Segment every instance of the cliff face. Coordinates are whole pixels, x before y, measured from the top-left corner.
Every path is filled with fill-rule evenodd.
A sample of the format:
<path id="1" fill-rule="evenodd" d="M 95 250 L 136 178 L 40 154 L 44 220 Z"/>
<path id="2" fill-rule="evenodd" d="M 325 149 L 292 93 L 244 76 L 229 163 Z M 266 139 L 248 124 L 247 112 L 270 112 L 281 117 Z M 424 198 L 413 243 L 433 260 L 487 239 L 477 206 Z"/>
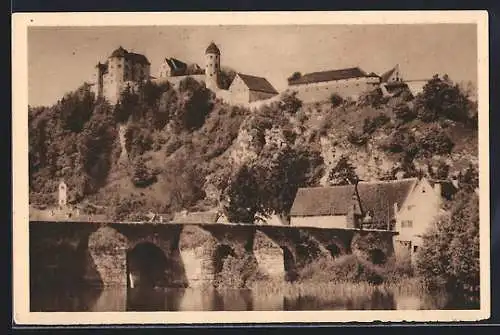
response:
<path id="1" fill-rule="evenodd" d="M 330 171 L 342 157 L 347 157 L 362 180 L 393 178 L 399 170 L 407 174 L 441 172 L 441 177 L 447 178 L 464 171 L 471 164 L 477 168 L 477 130 L 468 120 L 440 117 L 430 121 L 416 112 L 415 99 L 396 97 L 374 102 L 361 99 L 355 102 L 305 104 L 288 97 L 253 110 L 228 105 L 216 99 L 201 83 L 187 80 L 177 87 L 149 85 L 138 95 L 130 94 L 115 108 L 102 101 L 91 101 L 89 96 L 81 93 L 70 95 L 54 106 L 30 111 L 30 200 L 34 205 L 52 206 L 55 202 L 55 190 L 60 177 L 66 180 L 71 191 L 78 193 L 73 202 L 96 203 L 108 208 L 113 217 L 127 216 L 137 211 L 171 213 L 186 208 L 202 210 L 221 206 L 229 180 L 240 167 L 259 159 L 261 166 L 274 166 L 277 153 L 287 148 L 296 148 L 308 152 L 320 151 L 324 166 L 320 184 L 327 185 Z"/>

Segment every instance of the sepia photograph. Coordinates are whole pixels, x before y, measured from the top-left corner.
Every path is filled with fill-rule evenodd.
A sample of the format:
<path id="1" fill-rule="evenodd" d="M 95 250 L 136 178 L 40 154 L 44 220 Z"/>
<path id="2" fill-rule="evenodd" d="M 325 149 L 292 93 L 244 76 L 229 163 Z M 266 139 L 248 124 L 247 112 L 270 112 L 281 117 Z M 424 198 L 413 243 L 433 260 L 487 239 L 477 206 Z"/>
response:
<path id="1" fill-rule="evenodd" d="M 489 209 L 487 12 L 459 12 L 341 13 L 156 13 L 23 14 L 13 18 L 14 68 L 13 150 L 15 318 L 49 324 L 150 322 L 154 323 L 342 321 L 402 321 L 477 320 L 489 316 Z"/>

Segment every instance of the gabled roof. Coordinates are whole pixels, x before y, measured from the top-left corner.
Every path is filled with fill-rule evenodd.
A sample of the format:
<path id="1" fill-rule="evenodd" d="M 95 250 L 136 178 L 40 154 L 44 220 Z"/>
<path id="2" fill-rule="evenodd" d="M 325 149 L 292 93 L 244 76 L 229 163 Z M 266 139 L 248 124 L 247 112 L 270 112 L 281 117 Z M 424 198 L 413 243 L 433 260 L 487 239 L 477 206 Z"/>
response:
<path id="1" fill-rule="evenodd" d="M 303 75 L 297 79 L 289 81 L 289 85 L 295 85 L 322 82 L 334 81 L 338 80 L 354 78 L 367 77 L 372 76 L 369 75 L 358 67 L 354 67 L 352 68 L 341 69 L 326 71 L 309 73 Z"/>
<path id="2" fill-rule="evenodd" d="M 268 93 L 279 94 L 276 90 L 269 82 L 266 78 L 248 75 L 240 73 L 237 73 L 237 76 L 239 76 L 248 88 L 252 91 L 264 92 Z"/>
<path id="3" fill-rule="evenodd" d="M 381 78 L 381 82 L 387 82 L 388 80 L 396 70 L 398 66 L 397 64 L 396 66 L 382 74 L 380 77 Z"/>
<path id="4" fill-rule="evenodd" d="M 387 222 L 391 220 L 394 216 L 394 204 L 397 202 L 399 209 L 418 181 L 416 177 L 405 179 L 392 181 L 358 182 L 358 193 L 360 201 L 361 209 L 364 213 L 371 211 L 373 218 L 378 221 Z M 316 187 L 312 188 L 300 188 L 297 193 L 296 197 L 291 210 L 291 216 L 342 216 L 347 214 L 347 210 L 352 202 L 352 197 L 355 191 L 355 185 L 346 185 L 344 186 Z"/>
<path id="5" fill-rule="evenodd" d="M 181 213 L 177 213 L 172 221 L 174 223 L 216 223 L 220 216 L 219 212 L 211 211 L 206 211 L 204 212 L 193 212 L 185 214 Z"/>

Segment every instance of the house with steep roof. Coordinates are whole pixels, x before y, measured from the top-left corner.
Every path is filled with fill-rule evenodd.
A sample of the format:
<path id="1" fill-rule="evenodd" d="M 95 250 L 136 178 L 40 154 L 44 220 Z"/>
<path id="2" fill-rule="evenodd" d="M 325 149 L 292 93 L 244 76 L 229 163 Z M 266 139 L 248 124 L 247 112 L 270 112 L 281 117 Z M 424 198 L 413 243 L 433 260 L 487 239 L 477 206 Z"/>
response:
<path id="1" fill-rule="evenodd" d="M 380 81 L 380 77 L 374 73 L 368 73 L 358 67 L 347 68 L 325 71 L 308 73 L 289 80 L 288 85 L 288 89 L 292 91 L 296 91 L 298 98 L 307 103 L 323 101 L 327 101 L 332 94 L 337 94 L 344 98 L 351 98 L 356 99 L 362 94 L 373 90 L 379 87 Z"/>
<path id="2" fill-rule="evenodd" d="M 234 79 L 228 89 L 232 102 L 236 104 L 247 104 L 256 101 L 269 99 L 279 94 L 272 84 L 265 78 L 241 73 L 237 73 Z"/>
<path id="3" fill-rule="evenodd" d="M 335 228 L 361 228 L 365 227 L 394 230 L 400 233 L 394 237 L 396 255 L 415 255 L 422 243 L 422 236 L 433 224 L 440 214 L 444 213 L 441 208 L 444 201 L 450 199 L 458 189 L 450 182 L 430 180 L 426 178 L 409 178 L 393 181 L 379 181 L 369 182 L 361 181 L 356 185 L 351 185 L 305 188 L 299 188 L 290 213 L 292 226 Z"/>
<path id="4" fill-rule="evenodd" d="M 160 66 L 160 69 L 158 74 L 158 78 L 162 78 L 182 76 L 195 75 L 203 75 L 204 71 L 199 65 L 194 63 L 190 64 L 184 62 L 172 57 L 170 58 L 165 58 Z"/>

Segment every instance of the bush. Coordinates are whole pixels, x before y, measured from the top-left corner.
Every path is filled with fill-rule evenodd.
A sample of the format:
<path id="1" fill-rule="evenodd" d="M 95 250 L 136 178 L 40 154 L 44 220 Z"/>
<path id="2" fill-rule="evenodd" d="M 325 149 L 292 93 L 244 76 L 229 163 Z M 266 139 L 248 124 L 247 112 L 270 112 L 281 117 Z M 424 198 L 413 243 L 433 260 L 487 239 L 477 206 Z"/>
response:
<path id="1" fill-rule="evenodd" d="M 410 108 L 407 103 L 402 103 L 404 104 L 399 104 L 394 108 L 394 112 L 397 119 L 401 121 L 402 123 L 406 123 L 411 121 L 415 119 L 417 117 L 417 113 Z"/>
<path id="2" fill-rule="evenodd" d="M 330 99 L 329 100 L 332 107 L 333 108 L 335 108 L 343 104 L 344 100 L 341 96 L 335 93 L 333 93 L 330 97 Z"/>
<path id="3" fill-rule="evenodd" d="M 374 118 L 373 119 L 369 117 L 364 119 L 363 130 L 364 134 L 371 134 L 377 130 L 377 129 L 391 121 L 390 120 L 390 118 L 383 113 L 380 113 L 379 115 Z"/>
<path id="4" fill-rule="evenodd" d="M 438 128 L 434 127 L 422 135 L 418 141 L 418 145 L 420 149 L 420 154 L 425 157 L 435 155 L 450 154 L 454 144 L 448 135 L 442 130 Z"/>
<path id="5" fill-rule="evenodd" d="M 365 133 L 362 133 L 360 134 L 354 131 L 350 131 L 347 136 L 347 140 L 352 144 L 357 146 L 361 146 L 366 144 L 369 138 Z"/>
<path id="6" fill-rule="evenodd" d="M 256 275 L 258 266 L 255 257 L 251 254 L 246 254 L 242 257 L 237 257 L 230 255 L 225 258 L 222 269 L 216 276 L 215 286 L 221 288 L 246 288 L 250 280 Z"/>
<path id="7" fill-rule="evenodd" d="M 146 165 L 141 156 L 135 163 L 132 178 L 132 183 L 137 187 L 141 187 L 141 188 L 149 186 L 157 180 L 156 176 Z"/>
<path id="8" fill-rule="evenodd" d="M 302 102 L 297 96 L 298 93 L 295 91 L 291 92 L 285 92 L 282 96 L 280 100 L 280 109 L 285 112 L 293 115 L 297 113 L 302 106 Z"/>
<path id="9" fill-rule="evenodd" d="M 384 281 L 383 270 L 380 268 L 370 263 L 361 260 L 352 254 L 340 256 L 333 260 L 329 257 L 326 256 L 318 258 L 304 266 L 299 272 L 299 277 L 301 281 L 325 282 L 350 282 L 352 283 L 367 282 L 374 284 L 380 284 Z"/>

